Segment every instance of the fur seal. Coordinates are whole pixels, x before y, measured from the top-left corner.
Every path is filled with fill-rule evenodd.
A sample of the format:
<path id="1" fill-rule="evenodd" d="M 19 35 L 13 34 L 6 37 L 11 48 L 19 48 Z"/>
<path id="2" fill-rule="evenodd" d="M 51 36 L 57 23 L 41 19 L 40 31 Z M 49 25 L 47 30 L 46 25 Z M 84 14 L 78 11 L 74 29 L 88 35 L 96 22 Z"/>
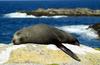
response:
<path id="1" fill-rule="evenodd" d="M 79 41 L 73 36 L 71 34 L 64 31 L 56 28 L 54 27 L 49 26 L 45 24 L 38 24 L 33 26 L 32 26 L 21 29 L 19 31 L 15 32 L 15 33 L 12 40 L 15 45 L 24 44 L 30 43 L 43 44 L 54 44 L 55 45 L 64 52 L 70 56 L 74 59 L 78 61 L 80 61 L 80 59 L 75 55 L 77 54 L 75 54 L 70 50 L 63 45 L 62 43 L 67 43 L 75 45 L 78 45 L 79 47 Z"/>

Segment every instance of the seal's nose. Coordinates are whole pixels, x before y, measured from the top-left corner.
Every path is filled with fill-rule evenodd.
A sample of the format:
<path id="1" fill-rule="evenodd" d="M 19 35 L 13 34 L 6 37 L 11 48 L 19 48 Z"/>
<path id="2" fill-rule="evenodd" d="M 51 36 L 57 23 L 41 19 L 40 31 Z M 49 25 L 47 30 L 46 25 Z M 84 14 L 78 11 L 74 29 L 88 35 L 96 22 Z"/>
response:
<path id="1" fill-rule="evenodd" d="M 14 39 L 12 41 L 15 45 L 15 39 Z"/>

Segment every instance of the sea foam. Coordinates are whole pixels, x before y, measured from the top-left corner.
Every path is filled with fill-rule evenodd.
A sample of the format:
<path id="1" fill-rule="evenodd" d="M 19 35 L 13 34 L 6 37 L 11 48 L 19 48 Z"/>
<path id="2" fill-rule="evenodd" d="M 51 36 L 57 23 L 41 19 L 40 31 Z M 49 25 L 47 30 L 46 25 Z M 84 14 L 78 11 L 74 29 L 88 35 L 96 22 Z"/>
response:
<path id="1" fill-rule="evenodd" d="M 71 25 L 67 26 L 57 27 L 58 28 L 68 32 L 73 33 L 80 35 L 80 37 L 89 39 L 98 38 L 99 37 L 96 32 L 96 31 L 91 28 L 87 28 L 90 26 L 88 25 Z"/>
<path id="2" fill-rule="evenodd" d="M 15 12 L 12 13 L 4 14 L 4 16 L 2 17 L 7 18 L 58 18 L 67 17 L 69 16 L 39 16 L 39 17 L 32 15 L 27 15 L 27 13 Z"/>

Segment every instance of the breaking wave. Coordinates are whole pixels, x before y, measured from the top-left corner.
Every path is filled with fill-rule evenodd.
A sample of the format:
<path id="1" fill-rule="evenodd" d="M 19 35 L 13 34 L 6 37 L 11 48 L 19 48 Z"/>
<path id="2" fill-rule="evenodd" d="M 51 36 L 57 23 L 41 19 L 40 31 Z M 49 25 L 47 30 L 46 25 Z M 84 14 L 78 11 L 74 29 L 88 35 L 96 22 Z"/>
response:
<path id="1" fill-rule="evenodd" d="M 97 40 L 98 36 L 96 32 L 96 31 L 91 28 L 87 28 L 90 26 L 88 25 L 70 25 L 68 26 L 56 27 L 58 28 L 71 33 L 79 35 L 81 38 L 85 38 L 90 39 L 96 38 Z"/>
<path id="2" fill-rule="evenodd" d="M 4 14 L 4 16 L 2 17 L 7 18 L 58 18 L 67 17 L 69 16 L 39 16 L 39 17 L 32 15 L 27 15 L 27 13 L 15 12 L 12 13 Z"/>

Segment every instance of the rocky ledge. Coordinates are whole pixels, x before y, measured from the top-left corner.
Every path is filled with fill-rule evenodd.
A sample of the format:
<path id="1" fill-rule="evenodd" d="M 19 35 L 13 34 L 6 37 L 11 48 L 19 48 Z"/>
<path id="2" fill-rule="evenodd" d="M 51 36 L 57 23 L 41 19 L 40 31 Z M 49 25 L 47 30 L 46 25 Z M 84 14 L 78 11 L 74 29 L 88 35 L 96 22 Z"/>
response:
<path id="1" fill-rule="evenodd" d="M 62 16 L 60 15 L 65 16 L 100 16 L 100 10 L 94 10 L 86 8 L 77 8 L 73 9 L 63 8 L 56 9 L 52 8 L 46 9 L 40 8 L 35 10 L 29 11 L 20 11 L 18 12 L 27 13 L 27 15 L 41 16 Z"/>
<path id="2" fill-rule="evenodd" d="M 100 23 L 96 23 L 94 24 L 89 26 L 89 28 L 91 28 L 95 30 L 99 37 L 100 39 Z"/>
<path id="3" fill-rule="evenodd" d="M 99 65 L 100 63 L 100 51 L 94 49 L 83 45 L 79 46 L 72 45 L 66 44 L 64 44 L 64 45 L 76 54 L 77 54 L 77 55 L 81 60 L 80 62 L 73 59 L 71 57 L 60 50 L 54 45 L 41 45 L 31 44 L 15 45 L 8 45 L 0 44 L 0 65 Z"/>

